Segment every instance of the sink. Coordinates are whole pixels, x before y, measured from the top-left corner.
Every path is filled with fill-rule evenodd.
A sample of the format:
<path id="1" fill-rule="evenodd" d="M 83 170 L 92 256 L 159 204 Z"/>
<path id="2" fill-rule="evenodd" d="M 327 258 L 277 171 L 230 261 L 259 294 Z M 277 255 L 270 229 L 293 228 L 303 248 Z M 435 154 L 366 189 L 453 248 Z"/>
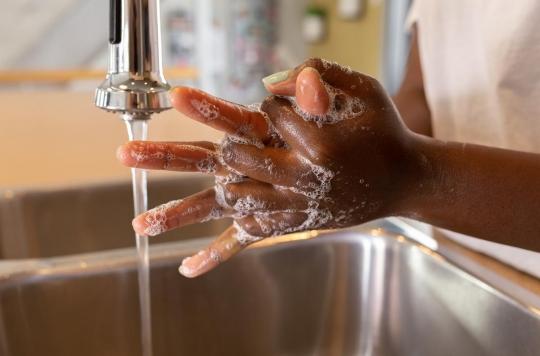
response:
<path id="1" fill-rule="evenodd" d="M 155 356 L 186 355 L 262 355 L 538 355 L 540 351 L 540 296 L 518 284 L 491 273 L 468 257 L 443 248 L 415 230 L 390 219 L 377 221 L 350 230 L 309 232 L 271 239 L 250 248 L 209 274 L 192 280 L 181 277 L 176 271 L 181 259 L 204 245 L 210 240 L 203 238 L 157 244 L 151 247 L 151 282 L 154 346 Z M 0 261 L 0 354 L 7 356 L 91 356 L 131 356 L 140 354 L 138 301 L 135 252 L 131 247 L 62 257 Z"/>
<path id="2" fill-rule="evenodd" d="M 133 204 L 130 180 L 120 182 L 45 189 L 34 189 L 0 190 L 0 259 L 17 259 L 50 257 L 93 252 L 134 246 L 134 234 L 130 222 L 133 216 Z M 179 178 L 172 179 L 168 178 L 151 179 L 148 186 L 150 207 L 190 195 L 214 185 L 210 178 L 204 178 L 199 175 L 179 174 Z M 202 236 L 213 236 L 224 230 L 231 222 L 230 221 L 212 221 L 198 225 L 185 227 L 162 235 L 158 242 L 167 242 L 191 239 Z"/>

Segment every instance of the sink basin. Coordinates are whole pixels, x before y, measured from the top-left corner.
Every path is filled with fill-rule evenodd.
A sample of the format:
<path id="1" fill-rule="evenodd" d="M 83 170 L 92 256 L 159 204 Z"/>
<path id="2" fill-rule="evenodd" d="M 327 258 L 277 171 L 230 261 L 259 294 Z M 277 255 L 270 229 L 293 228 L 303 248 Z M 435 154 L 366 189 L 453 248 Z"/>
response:
<path id="1" fill-rule="evenodd" d="M 458 258 L 434 245 L 431 249 L 415 241 L 414 231 L 385 220 L 344 231 L 310 232 L 272 239 L 247 250 L 209 274 L 192 280 L 181 277 L 176 270 L 181 259 L 207 243 L 207 239 L 173 242 L 151 246 L 151 282 L 154 346 L 155 356 L 186 355 L 450 355 L 538 355 L 540 351 L 540 297 L 509 281 L 483 277 L 467 257 Z M 44 259 L 0 262 L 0 354 L 5 356 L 92 355 L 131 356 L 140 354 L 138 297 L 134 250 L 129 248 L 88 254 Z"/>
<path id="2" fill-rule="evenodd" d="M 134 246 L 134 234 L 130 222 L 133 216 L 133 201 L 130 181 L 121 182 L 51 189 L 25 189 L 0 191 L 0 259 L 17 259 L 50 257 L 93 252 Z M 204 178 L 199 175 L 179 174 L 177 179 L 163 178 L 149 180 L 149 207 L 190 195 L 213 185 L 211 178 Z M 191 239 L 202 236 L 213 236 L 224 230 L 231 222 L 223 220 L 187 227 L 160 236 L 159 242 L 167 242 Z"/>

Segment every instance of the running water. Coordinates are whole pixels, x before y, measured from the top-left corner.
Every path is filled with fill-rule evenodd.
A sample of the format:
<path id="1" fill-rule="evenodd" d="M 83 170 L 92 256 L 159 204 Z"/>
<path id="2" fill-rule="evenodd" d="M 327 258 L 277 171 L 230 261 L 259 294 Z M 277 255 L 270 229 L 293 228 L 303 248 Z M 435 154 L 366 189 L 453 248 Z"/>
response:
<path id="1" fill-rule="evenodd" d="M 147 237 L 136 234 L 135 236 L 138 259 L 138 277 L 141 323 L 142 356 L 152 356 L 151 308 L 150 287 L 149 262 L 149 246 Z M 134 212 L 135 216 L 145 212 L 148 204 L 147 199 L 147 175 L 145 170 L 132 168 L 132 180 L 134 204 Z M 124 117 L 128 132 L 129 140 L 147 140 L 148 120 L 134 120 L 129 117 Z"/>

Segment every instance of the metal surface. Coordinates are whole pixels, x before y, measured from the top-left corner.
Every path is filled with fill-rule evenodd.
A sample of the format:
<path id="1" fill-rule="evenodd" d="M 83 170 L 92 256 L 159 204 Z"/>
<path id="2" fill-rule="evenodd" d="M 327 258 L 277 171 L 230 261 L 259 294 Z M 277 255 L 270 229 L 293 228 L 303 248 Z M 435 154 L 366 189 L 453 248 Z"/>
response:
<path id="1" fill-rule="evenodd" d="M 0 259 L 13 259 L 38 258 L 85 253 L 134 246 L 133 230 L 130 223 L 133 216 L 133 201 L 130 181 L 53 189 L 7 190 L 0 190 Z M 151 179 L 149 183 L 149 207 L 164 203 L 170 200 L 185 197 L 214 185 L 212 179 L 193 175 L 181 175 L 174 179 Z M 228 221 L 212 221 L 201 225 L 185 227 L 152 240 L 151 243 L 184 240 L 202 236 L 210 236 L 217 235 L 227 227 Z"/>
<path id="2" fill-rule="evenodd" d="M 514 295 L 507 295 L 463 270 L 441 255 L 402 236 L 405 231 L 383 221 L 351 231 L 299 234 L 267 241 L 266 246 L 251 248 L 206 276 L 193 280 L 182 278 L 176 270 L 181 258 L 203 246 L 206 240 L 157 245 L 152 248 L 152 282 L 154 355 L 472 355 L 537 355 L 540 348 L 540 297 L 521 298 L 519 285 L 512 288 Z M 131 356 L 139 354 L 139 322 L 134 250 L 128 249 L 54 259 L 0 264 L 0 354 L 8 356 L 46 355 L 98 355 Z M 372 227 L 386 225 L 386 230 Z"/>
<path id="3" fill-rule="evenodd" d="M 109 43 L 109 66 L 107 78 L 97 89 L 95 95 L 95 105 L 109 111 L 133 114 L 133 119 L 148 119 L 150 114 L 160 112 L 171 107 L 168 95 L 169 86 L 163 75 L 161 53 L 159 0 L 110 0 L 115 10 L 111 10 L 111 36 L 116 38 Z M 116 36 L 112 34 L 118 32 Z"/>

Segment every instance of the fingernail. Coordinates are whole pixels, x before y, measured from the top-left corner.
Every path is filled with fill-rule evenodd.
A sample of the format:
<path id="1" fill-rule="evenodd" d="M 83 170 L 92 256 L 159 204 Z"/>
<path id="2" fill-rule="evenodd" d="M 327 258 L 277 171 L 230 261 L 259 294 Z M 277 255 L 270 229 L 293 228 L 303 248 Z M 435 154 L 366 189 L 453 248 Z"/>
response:
<path id="1" fill-rule="evenodd" d="M 285 70 L 287 71 L 283 71 L 275 73 L 262 79 L 263 82 L 265 86 L 278 84 L 279 83 L 284 81 L 287 80 L 290 74 L 291 70 Z"/>

